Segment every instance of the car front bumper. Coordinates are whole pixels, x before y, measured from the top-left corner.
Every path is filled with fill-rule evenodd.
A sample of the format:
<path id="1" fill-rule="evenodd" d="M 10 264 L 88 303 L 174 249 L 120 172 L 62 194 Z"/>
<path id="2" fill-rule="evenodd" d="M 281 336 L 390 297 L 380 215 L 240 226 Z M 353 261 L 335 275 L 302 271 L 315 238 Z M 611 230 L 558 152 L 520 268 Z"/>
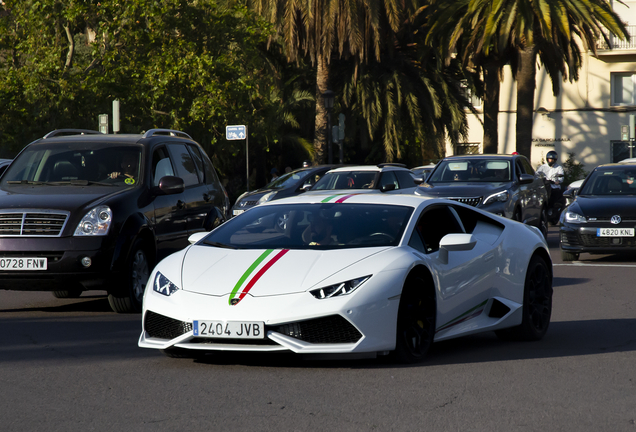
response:
<path id="1" fill-rule="evenodd" d="M 105 282 L 115 276 L 111 271 L 113 250 L 106 245 L 105 237 L 61 237 L 59 238 L 0 238 L 0 260 L 9 260 L 19 258 L 46 258 L 47 263 L 46 270 L 0 270 L 0 288 L 7 290 L 30 291 L 51 291 L 75 289 L 91 290 L 96 289 L 102 289 Z M 90 258 L 90 266 L 82 265 L 83 258 Z"/>
<path id="2" fill-rule="evenodd" d="M 562 224 L 560 227 L 560 246 L 562 250 L 573 253 L 611 254 L 625 252 L 636 252 L 636 237 L 600 237 L 597 234 L 599 228 L 635 228 L 635 226 L 620 226 L 608 224 L 586 224 L 582 225 L 574 224 Z"/>

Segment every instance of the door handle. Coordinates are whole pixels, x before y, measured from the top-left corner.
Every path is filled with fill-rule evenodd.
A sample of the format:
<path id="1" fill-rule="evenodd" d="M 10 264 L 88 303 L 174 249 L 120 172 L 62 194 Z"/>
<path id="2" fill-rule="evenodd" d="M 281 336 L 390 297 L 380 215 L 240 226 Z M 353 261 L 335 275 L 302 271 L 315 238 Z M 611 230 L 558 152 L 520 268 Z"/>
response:
<path id="1" fill-rule="evenodd" d="M 178 200 L 176 206 L 178 210 L 181 210 L 185 208 L 185 202 L 181 200 Z"/>

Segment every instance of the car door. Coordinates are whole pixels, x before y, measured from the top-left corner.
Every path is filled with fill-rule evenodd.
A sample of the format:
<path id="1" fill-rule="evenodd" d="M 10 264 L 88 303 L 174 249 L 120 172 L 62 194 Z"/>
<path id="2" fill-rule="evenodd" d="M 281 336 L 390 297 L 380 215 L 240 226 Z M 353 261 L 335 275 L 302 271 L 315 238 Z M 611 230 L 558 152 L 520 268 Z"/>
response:
<path id="1" fill-rule="evenodd" d="M 185 184 L 185 189 L 183 193 L 182 203 L 184 215 L 186 222 L 186 231 L 188 235 L 198 231 L 202 231 L 207 217 L 214 207 L 211 194 L 207 186 L 204 181 L 204 173 L 199 171 L 197 167 L 197 163 L 185 143 L 170 143 L 168 147 L 171 157 L 174 162 L 177 176 L 183 179 Z M 185 242 L 182 247 L 187 246 Z"/>
<path id="2" fill-rule="evenodd" d="M 167 195 L 156 195 L 153 200 L 154 212 L 154 224 L 158 255 L 158 260 L 184 247 L 184 242 L 187 243 L 188 232 L 187 227 L 187 217 L 185 209 L 185 193 Z M 151 183 L 153 187 L 157 187 L 162 177 L 169 176 L 176 176 L 175 163 L 169 153 L 166 145 L 160 145 L 154 149 L 152 156 L 151 167 Z"/>
<path id="3" fill-rule="evenodd" d="M 475 238 L 476 244 L 471 250 L 449 252 L 447 261 L 440 259 L 439 242 L 447 234 L 471 232 L 465 226 L 454 206 L 446 204 L 436 204 L 426 208 L 419 219 L 410 241 L 409 245 L 427 254 L 437 282 L 438 291 L 437 320 L 437 329 L 439 330 L 481 311 L 489 297 L 490 290 L 497 277 L 497 259 L 495 247 L 487 237 Z M 474 210 L 461 207 L 461 212 L 467 212 L 465 217 L 471 229 L 477 224 L 469 219 Z"/>
<path id="4" fill-rule="evenodd" d="M 526 174 L 525 169 L 522 165 L 521 160 L 517 158 L 513 160 L 514 168 L 514 172 L 513 183 L 511 193 L 516 196 L 517 201 L 521 211 L 521 220 L 531 224 L 535 224 L 539 215 L 538 210 L 534 208 L 532 201 L 532 184 L 521 184 L 520 179 L 522 174 Z"/>
<path id="5" fill-rule="evenodd" d="M 527 204 L 529 208 L 531 208 L 535 218 L 533 224 L 538 225 L 541 219 L 541 215 L 545 202 L 547 199 L 547 193 L 545 189 L 545 185 L 542 177 L 535 172 L 530 163 L 525 157 L 519 157 L 518 160 L 522 168 L 524 173 L 533 176 L 533 182 L 527 185 L 528 194 L 527 198 L 528 202 Z"/>

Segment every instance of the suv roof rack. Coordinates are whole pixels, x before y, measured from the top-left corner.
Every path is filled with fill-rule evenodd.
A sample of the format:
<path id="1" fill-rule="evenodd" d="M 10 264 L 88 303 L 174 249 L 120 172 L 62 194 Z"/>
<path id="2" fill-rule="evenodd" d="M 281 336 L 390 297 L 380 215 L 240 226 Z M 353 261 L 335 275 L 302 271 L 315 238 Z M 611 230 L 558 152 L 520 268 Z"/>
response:
<path id="1" fill-rule="evenodd" d="M 75 129 L 57 129 L 50 132 L 43 137 L 43 139 L 51 138 L 60 135 L 75 135 L 96 134 L 102 134 L 101 132 L 93 130 Z"/>
<path id="2" fill-rule="evenodd" d="M 142 138 L 147 138 L 151 137 L 155 135 L 165 135 L 181 137 L 187 138 L 192 140 L 191 136 L 184 132 L 175 130 L 167 129 L 150 129 L 143 134 Z"/>
<path id="3" fill-rule="evenodd" d="M 384 167 L 397 167 L 406 168 L 406 165 L 401 163 L 381 163 L 377 165 L 377 166 L 381 168 Z"/>

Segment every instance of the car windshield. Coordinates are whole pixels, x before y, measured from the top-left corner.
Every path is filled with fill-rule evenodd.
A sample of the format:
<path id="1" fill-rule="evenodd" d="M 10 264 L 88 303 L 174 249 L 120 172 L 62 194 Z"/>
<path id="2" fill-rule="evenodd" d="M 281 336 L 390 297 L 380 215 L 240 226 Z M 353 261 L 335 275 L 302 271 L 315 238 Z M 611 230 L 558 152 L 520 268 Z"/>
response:
<path id="1" fill-rule="evenodd" d="M 289 187 L 293 187 L 297 183 L 306 175 L 306 170 L 300 170 L 287 173 L 279 177 L 264 187 L 264 189 L 284 189 Z"/>
<path id="2" fill-rule="evenodd" d="M 230 220 L 209 234 L 202 242 L 211 246 L 238 249 L 271 249 L 275 248 L 296 249 L 332 249 L 397 246 L 413 211 L 413 207 L 377 204 L 312 203 L 310 204 L 289 204 L 269 206 L 258 206 Z"/>
<path id="3" fill-rule="evenodd" d="M 578 195 L 598 196 L 611 195 L 632 195 L 636 194 L 636 183 L 634 179 L 636 176 L 636 167 L 619 167 L 608 170 L 601 170 L 592 172 L 582 188 Z"/>
<path id="4" fill-rule="evenodd" d="M 375 186 L 376 179 L 378 172 L 376 171 L 339 171 L 335 172 L 328 172 L 313 186 L 312 191 L 319 190 L 355 189 L 373 189 Z"/>
<path id="5" fill-rule="evenodd" d="M 481 158 L 475 159 L 449 160 L 440 162 L 438 166 L 426 181 L 431 184 L 446 182 L 506 182 L 511 180 L 510 160 L 500 159 L 488 159 Z"/>
<path id="6" fill-rule="evenodd" d="M 68 185 L 95 185 L 127 187 L 140 183 L 141 151 L 141 146 L 122 146 L 109 144 L 81 143 L 55 143 L 33 145 L 25 149 L 16 159 L 2 178 L 2 185 L 29 184 Z"/>

